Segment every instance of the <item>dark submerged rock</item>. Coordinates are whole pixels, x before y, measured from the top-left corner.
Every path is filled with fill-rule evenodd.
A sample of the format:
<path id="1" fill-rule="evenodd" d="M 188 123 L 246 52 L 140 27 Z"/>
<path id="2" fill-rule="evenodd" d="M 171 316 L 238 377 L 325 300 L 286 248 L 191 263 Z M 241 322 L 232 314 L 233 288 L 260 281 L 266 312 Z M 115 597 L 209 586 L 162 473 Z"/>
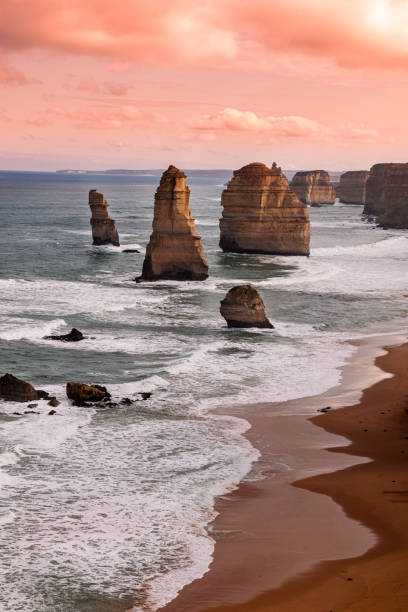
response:
<path id="1" fill-rule="evenodd" d="M 81 332 L 75 328 L 71 328 L 73 329 L 67 334 L 46 336 L 45 339 L 58 340 L 58 341 L 69 342 L 76 342 L 84 339 L 82 332 Z"/>

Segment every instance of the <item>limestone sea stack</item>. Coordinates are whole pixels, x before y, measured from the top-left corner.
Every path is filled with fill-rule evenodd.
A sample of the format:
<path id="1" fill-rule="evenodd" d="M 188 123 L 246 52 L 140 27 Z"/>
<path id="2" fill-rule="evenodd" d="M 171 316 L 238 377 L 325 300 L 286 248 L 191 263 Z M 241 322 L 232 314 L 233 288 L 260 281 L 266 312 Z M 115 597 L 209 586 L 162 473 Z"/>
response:
<path id="1" fill-rule="evenodd" d="M 89 193 L 89 207 L 90 205 L 92 215 L 91 220 L 93 243 L 95 245 L 102 245 L 111 244 L 115 246 L 120 246 L 119 237 L 114 220 L 109 217 L 108 212 L 109 206 L 102 193 L 98 193 L 94 188 Z"/>
<path id="2" fill-rule="evenodd" d="M 324 170 L 314 170 L 312 171 L 300 171 L 295 174 L 290 184 L 291 188 L 297 196 L 303 203 L 312 205 L 329 204 L 334 204 L 336 197 L 335 190 L 331 182 L 328 172 Z"/>
<path id="3" fill-rule="evenodd" d="M 408 229 L 408 163 L 403 164 L 392 164 L 387 173 L 384 196 L 385 208 L 383 214 L 379 215 L 377 220 L 380 226 L 384 228 Z"/>
<path id="4" fill-rule="evenodd" d="M 228 291 L 225 298 L 221 301 L 220 312 L 227 322 L 228 327 L 243 328 L 249 328 L 253 327 L 262 328 L 273 328 L 273 326 L 265 315 L 265 309 L 263 301 L 261 297 L 255 288 L 248 284 L 234 287 Z"/>
<path id="5" fill-rule="evenodd" d="M 408 163 L 381 163 L 372 166 L 367 182 L 366 191 L 366 201 L 363 214 L 375 217 L 380 226 L 390 228 L 399 228 L 403 229 L 408 228 Z"/>
<path id="6" fill-rule="evenodd" d="M 307 208 L 297 197 L 290 188 L 287 180 L 275 163 L 270 169 L 264 163 L 251 163 L 234 172 L 233 177 L 222 194 L 221 203 L 223 207 L 222 217 L 220 221 L 220 248 L 226 252 L 300 255 L 309 255 L 310 225 Z"/>
<path id="7" fill-rule="evenodd" d="M 189 204 L 190 190 L 186 184 L 186 175 L 171 164 L 163 174 L 155 196 L 153 228 L 143 265 L 142 276 L 135 280 L 139 282 L 143 280 L 152 281 L 163 279 L 170 280 L 205 280 L 208 276 L 208 267 L 202 247 L 201 237 L 196 234 L 194 219 L 192 218 Z"/>
<path id="8" fill-rule="evenodd" d="M 342 203 L 351 204 L 365 204 L 366 198 L 366 186 L 369 175 L 369 171 L 349 171 L 342 174 L 340 178 L 340 184 L 338 190 L 339 197 Z"/>

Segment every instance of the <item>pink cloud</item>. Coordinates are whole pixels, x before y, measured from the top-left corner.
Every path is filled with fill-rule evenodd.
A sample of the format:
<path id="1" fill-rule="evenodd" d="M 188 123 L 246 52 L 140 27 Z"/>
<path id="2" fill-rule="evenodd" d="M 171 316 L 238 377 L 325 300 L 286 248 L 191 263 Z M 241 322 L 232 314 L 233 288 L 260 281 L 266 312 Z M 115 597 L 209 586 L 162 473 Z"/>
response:
<path id="1" fill-rule="evenodd" d="M 34 81 L 30 79 L 21 71 L 13 67 L 6 64 L 0 62 L 0 84 L 13 85 L 25 85 L 34 82 Z"/>
<path id="2" fill-rule="evenodd" d="M 56 107 L 49 108 L 47 112 L 56 116 L 67 119 L 73 120 L 78 127 L 90 129 L 104 130 L 117 129 L 122 127 L 126 123 L 134 123 L 138 122 L 153 123 L 166 123 L 167 119 L 164 115 L 143 111 L 133 106 L 124 106 L 115 108 L 98 107 L 100 108 L 68 110 L 64 108 Z"/>
<path id="3" fill-rule="evenodd" d="M 105 81 L 99 84 L 95 79 L 88 79 L 90 80 L 81 81 L 78 85 L 77 89 L 82 92 L 93 93 L 106 94 L 116 96 L 123 96 L 127 95 L 129 88 L 128 84 Z"/>
<path id="4" fill-rule="evenodd" d="M 110 63 L 107 67 L 108 72 L 120 73 L 128 73 L 130 68 L 129 63 L 125 62 L 112 62 L 114 63 Z"/>
<path id="5" fill-rule="evenodd" d="M 232 108 L 227 108 L 214 114 L 207 115 L 191 126 L 199 133 L 209 134 L 209 139 L 214 139 L 214 131 L 245 131 L 263 133 L 269 133 L 272 137 L 301 138 L 317 138 L 340 137 L 361 140 L 372 140 L 378 137 L 378 131 L 372 128 L 366 127 L 341 126 L 333 128 L 312 119 L 300 116 L 271 116 L 261 117 L 252 111 L 243 111 Z"/>
<path id="6" fill-rule="evenodd" d="M 177 63 L 188 65 L 233 66 L 242 61 L 267 53 L 272 57 L 280 54 L 299 55 L 315 58 L 329 58 L 339 65 L 349 67 L 404 68 L 408 67 L 408 47 L 406 33 L 408 26 L 408 3 L 397 0 L 331 0 L 329 4 L 324 0 L 200 0 L 194 2 L 190 0 L 152 0 L 148 3 L 122 0 L 120 4 L 111 0 L 71 0 L 68 4 L 62 0 L 3 0 L 0 33 L 1 46 L 4 50 L 47 49 L 64 52 L 115 58 L 110 69 L 116 71 L 129 60 L 162 64 Z"/>

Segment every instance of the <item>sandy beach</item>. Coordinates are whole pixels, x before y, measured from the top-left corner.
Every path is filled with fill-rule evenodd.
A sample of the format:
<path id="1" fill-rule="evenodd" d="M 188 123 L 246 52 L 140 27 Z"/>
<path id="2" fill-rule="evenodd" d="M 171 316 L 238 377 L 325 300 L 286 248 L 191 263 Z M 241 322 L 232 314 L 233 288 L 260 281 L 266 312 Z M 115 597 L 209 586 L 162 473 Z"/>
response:
<path id="1" fill-rule="evenodd" d="M 214 560 L 208 573 L 182 590 L 178 597 L 162 609 L 167 612 L 236 610 L 241 612 L 275 610 L 282 612 L 402 611 L 408 608 L 408 586 L 406 582 L 406 568 L 408 560 L 406 503 L 408 492 L 406 469 L 408 453 L 408 417 L 406 413 L 408 390 L 408 346 L 402 336 L 362 340 L 355 355 L 343 371 L 341 384 L 323 395 L 279 404 L 261 404 L 236 408 L 233 413 L 250 421 L 249 441 L 263 453 L 249 477 L 236 491 L 217 500 L 218 516 L 208 531 L 216 541 Z M 304 417 L 329 406 L 330 410 L 310 419 Z"/>

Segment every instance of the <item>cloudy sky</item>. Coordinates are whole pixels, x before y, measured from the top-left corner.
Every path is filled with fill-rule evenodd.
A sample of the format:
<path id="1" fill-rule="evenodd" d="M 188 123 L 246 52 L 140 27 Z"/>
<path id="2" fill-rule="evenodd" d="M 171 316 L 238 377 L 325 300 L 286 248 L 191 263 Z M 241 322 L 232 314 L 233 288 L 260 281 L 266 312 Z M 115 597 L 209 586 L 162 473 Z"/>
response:
<path id="1" fill-rule="evenodd" d="M 173 163 L 183 168 L 235 168 L 252 161 L 276 162 L 287 169 L 364 169 L 379 161 L 407 161 L 408 27 L 408 0 L 148 0 L 0 0 L 0 169 L 52 170 L 62 168 L 161 168 Z"/>

